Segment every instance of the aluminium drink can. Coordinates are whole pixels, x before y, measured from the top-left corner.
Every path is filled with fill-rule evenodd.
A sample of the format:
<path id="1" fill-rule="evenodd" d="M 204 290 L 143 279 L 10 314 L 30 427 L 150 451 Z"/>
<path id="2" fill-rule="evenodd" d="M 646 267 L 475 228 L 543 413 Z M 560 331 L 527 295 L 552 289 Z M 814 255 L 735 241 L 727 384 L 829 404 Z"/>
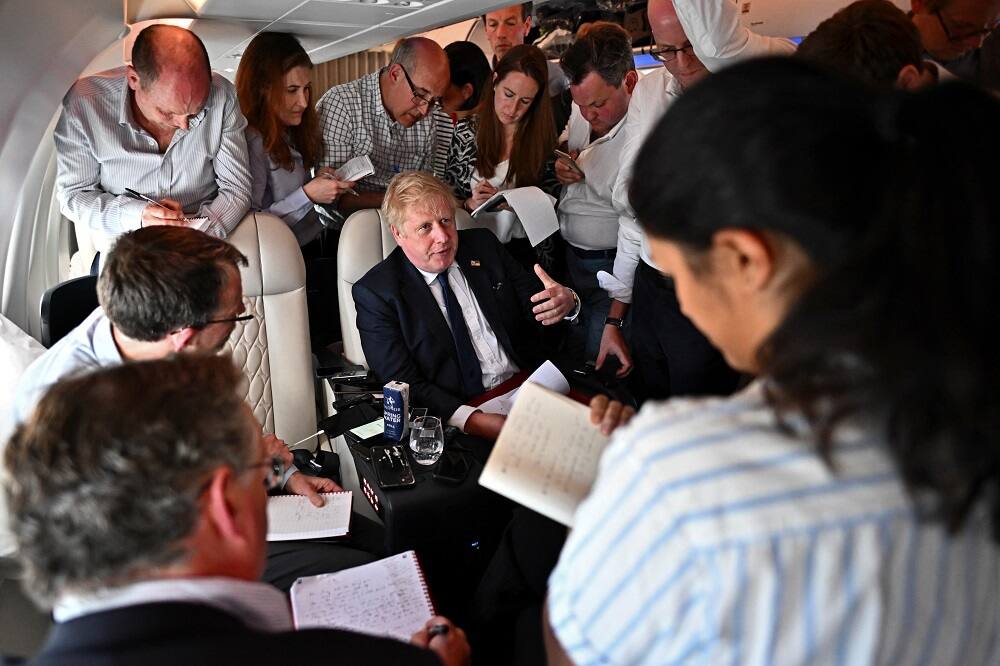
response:
<path id="1" fill-rule="evenodd" d="M 388 439 L 399 441 L 403 439 L 407 432 L 409 408 L 409 384 L 404 382 L 392 381 L 384 385 L 383 392 L 384 418 L 384 436 Z"/>

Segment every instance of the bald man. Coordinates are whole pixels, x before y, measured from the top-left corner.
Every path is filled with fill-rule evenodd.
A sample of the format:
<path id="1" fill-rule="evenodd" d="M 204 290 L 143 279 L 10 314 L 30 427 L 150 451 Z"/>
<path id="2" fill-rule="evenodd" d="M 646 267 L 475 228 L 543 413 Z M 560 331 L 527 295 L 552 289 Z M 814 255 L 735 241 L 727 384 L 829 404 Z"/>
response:
<path id="1" fill-rule="evenodd" d="M 240 110 L 234 85 L 211 71 L 206 48 L 194 33 L 174 26 L 158 24 L 143 29 L 134 41 L 131 64 L 78 80 L 63 99 L 63 109 L 54 134 L 57 153 L 57 195 L 63 215 L 91 230 L 98 250 L 107 250 L 118 235 L 145 226 L 199 224 L 207 233 L 224 239 L 238 224 L 249 209 L 251 180 L 244 131 L 247 123 Z M 126 188 L 132 189 L 158 204 L 127 194 Z"/>
<path id="2" fill-rule="evenodd" d="M 378 71 L 328 90 L 317 103 L 325 146 L 325 155 L 320 165 L 337 168 L 354 157 L 368 154 L 376 172 L 356 184 L 357 196 L 344 196 L 325 210 L 336 221 L 359 209 L 380 207 L 387 185 L 397 173 L 408 171 L 433 171 L 434 120 L 433 113 L 450 82 L 450 66 L 446 55 L 438 43 L 426 38 L 414 37 L 402 40 L 397 44 L 387 66 Z"/>

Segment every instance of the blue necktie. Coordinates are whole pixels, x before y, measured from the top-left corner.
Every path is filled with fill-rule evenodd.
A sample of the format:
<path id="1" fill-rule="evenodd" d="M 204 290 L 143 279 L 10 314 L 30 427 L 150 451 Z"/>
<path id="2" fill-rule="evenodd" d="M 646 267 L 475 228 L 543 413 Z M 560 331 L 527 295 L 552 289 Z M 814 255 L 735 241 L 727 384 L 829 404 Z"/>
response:
<path id="1" fill-rule="evenodd" d="M 456 349 L 463 390 L 466 398 L 478 395 L 484 392 L 482 381 L 482 370 L 477 356 L 460 306 L 451 288 L 445 271 L 438 274 L 437 281 L 443 291 L 446 308 Z"/>

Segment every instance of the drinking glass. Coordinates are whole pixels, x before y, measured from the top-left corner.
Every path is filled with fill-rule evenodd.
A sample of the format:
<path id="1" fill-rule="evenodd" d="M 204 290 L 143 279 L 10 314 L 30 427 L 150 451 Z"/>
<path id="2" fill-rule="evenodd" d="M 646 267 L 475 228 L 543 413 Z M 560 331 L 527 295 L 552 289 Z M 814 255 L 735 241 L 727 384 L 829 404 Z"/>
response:
<path id="1" fill-rule="evenodd" d="M 439 418 L 431 416 L 424 416 L 413 419 L 410 426 L 410 446 L 414 460 L 420 465 L 430 465 L 435 463 L 441 455 L 444 444 L 442 424 Z"/>

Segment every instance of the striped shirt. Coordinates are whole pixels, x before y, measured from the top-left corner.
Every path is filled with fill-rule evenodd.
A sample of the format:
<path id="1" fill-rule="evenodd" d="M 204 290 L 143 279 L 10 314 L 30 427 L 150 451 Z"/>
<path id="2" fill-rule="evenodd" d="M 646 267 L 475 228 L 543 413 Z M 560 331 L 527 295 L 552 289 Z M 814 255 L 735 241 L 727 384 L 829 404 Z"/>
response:
<path id="1" fill-rule="evenodd" d="M 161 154 L 156 139 L 139 125 L 133 116 L 124 66 L 78 80 L 63 99 L 63 110 L 54 133 L 57 156 L 57 193 L 63 215 L 97 233 L 99 249 L 106 249 L 119 234 L 141 227 L 141 214 L 147 203 L 123 194 L 128 187 L 158 201 L 167 197 L 179 202 L 189 217 L 207 217 L 212 221 L 206 232 L 223 239 L 239 224 L 249 208 L 251 179 L 244 131 L 246 126 L 233 85 L 218 74 L 213 74 L 210 93 L 204 108 L 190 120 L 188 130 L 177 129 L 166 151 Z"/>
<path id="2" fill-rule="evenodd" d="M 330 88 L 320 99 L 317 105 L 325 146 L 325 153 L 319 166 L 339 167 L 354 156 L 369 155 L 374 168 L 374 174 L 359 181 L 355 187 L 359 191 L 384 191 L 393 177 L 404 170 L 432 170 L 435 122 L 432 114 L 425 117 L 406 129 L 391 117 L 384 105 L 379 84 L 380 70 L 350 82 Z"/>
<path id="3" fill-rule="evenodd" d="M 986 512 L 974 512 L 962 533 L 950 539 L 938 523 L 921 523 L 875 428 L 846 426 L 838 433 L 835 474 L 818 458 L 802 423 L 790 423 L 798 435 L 782 434 L 764 400 L 760 382 L 726 400 L 678 401 L 650 405 L 615 437 L 603 456 L 595 488 L 576 514 L 575 525 L 549 583 L 549 620 L 562 646 L 576 664 L 1000 664 L 1000 548 L 992 542 Z"/>

